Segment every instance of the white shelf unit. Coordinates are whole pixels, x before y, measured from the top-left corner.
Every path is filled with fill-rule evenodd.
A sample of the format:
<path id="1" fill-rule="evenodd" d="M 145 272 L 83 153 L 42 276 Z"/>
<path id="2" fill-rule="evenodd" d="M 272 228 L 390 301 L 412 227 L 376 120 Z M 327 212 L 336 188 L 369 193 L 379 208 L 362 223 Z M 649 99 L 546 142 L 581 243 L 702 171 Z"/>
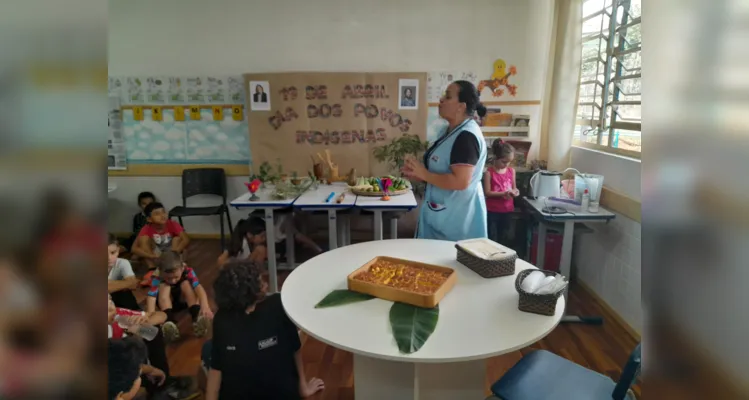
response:
<path id="1" fill-rule="evenodd" d="M 528 133 L 530 131 L 530 127 L 526 126 L 525 127 L 521 126 L 520 127 L 516 126 L 501 126 L 497 127 L 493 126 L 482 126 L 481 128 L 482 132 L 488 133 L 507 132 L 524 132 Z"/>

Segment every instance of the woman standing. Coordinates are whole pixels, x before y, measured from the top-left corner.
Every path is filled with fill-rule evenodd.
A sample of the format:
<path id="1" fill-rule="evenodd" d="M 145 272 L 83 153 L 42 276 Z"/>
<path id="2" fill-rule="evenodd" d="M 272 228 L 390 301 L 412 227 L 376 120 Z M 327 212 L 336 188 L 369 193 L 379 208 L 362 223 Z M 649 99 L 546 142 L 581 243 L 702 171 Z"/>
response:
<path id="1" fill-rule="evenodd" d="M 487 152 L 483 135 L 480 128 L 473 118 L 475 112 L 482 118 L 486 113 L 486 108 L 480 103 L 478 91 L 472 83 L 463 80 L 450 83 L 439 105 L 439 115 L 448 122 L 448 126 L 437 141 L 428 149 L 423 159 L 423 163 L 413 158 L 407 159 L 403 171 L 408 178 L 426 182 L 425 200 L 420 213 L 417 229 L 417 238 L 455 241 L 472 238 L 487 237 L 487 226 L 486 205 L 481 183 Z"/>

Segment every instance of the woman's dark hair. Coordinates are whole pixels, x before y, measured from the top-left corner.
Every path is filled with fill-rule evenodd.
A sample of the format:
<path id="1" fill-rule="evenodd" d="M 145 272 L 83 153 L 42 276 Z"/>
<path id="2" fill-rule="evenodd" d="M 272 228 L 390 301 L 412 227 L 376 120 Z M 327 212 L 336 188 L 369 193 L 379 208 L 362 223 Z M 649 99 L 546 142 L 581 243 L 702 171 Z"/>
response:
<path id="1" fill-rule="evenodd" d="M 243 311 L 256 303 L 262 296 L 261 289 L 260 266 L 249 260 L 232 260 L 222 268 L 214 284 L 214 294 L 217 305 L 222 310 Z"/>
<path id="2" fill-rule="evenodd" d="M 147 351 L 145 346 L 141 339 L 135 336 L 130 336 L 123 339 L 109 339 L 108 344 L 108 399 L 114 399 L 121 393 L 127 393 L 132 389 L 133 385 L 140 375 L 141 371 L 141 366 L 146 360 Z"/>
<path id="3" fill-rule="evenodd" d="M 486 107 L 480 102 L 480 96 L 478 91 L 474 85 L 471 82 L 463 80 L 452 82 L 459 87 L 458 101 L 466 104 L 466 115 L 473 116 L 475 111 L 480 117 L 484 117 L 487 111 Z"/>
<path id="4" fill-rule="evenodd" d="M 496 159 L 507 157 L 515 153 L 515 149 L 511 144 L 507 143 L 500 139 L 497 139 L 492 143 L 491 148 L 493 154 Z"/>
<path id="5" fill-rule="evenodd" d="M 238 222 L 232 233 L 230 244 L 227 250 L 230 257 L 234 257 L 241 253 L 243 247 L 243 243 L 248 234 L 256 235 L 265 232 L 265 221 L 257 216 L 254 216 L 247 219 L 243 219 Z"/>
<path id="6" fill-rule="evenodd" d="M 258 93 L 258 89 L 262 90 L 264 93 L 264 90 L 262 86 L 263 85 L 258 85 L 260 84 L 256 85 L 256 87 L 255 92 Z"/>
<path id="7" fill-rule="evenodd" d="M 156 197 L 155 196 L 152 192 L 146 191 L 139 193 L 137 200 L 138 201 L 138 205 L 140 205 L 141 200 L 149 198 L 154 202 L 156 201 Z"/>
<path id="8" fill-rule="evenodd" d="M 111 233 L 109 233 L 108 236 L 108 245 L 118 245 L 119 243 L 115 235 Z"/>

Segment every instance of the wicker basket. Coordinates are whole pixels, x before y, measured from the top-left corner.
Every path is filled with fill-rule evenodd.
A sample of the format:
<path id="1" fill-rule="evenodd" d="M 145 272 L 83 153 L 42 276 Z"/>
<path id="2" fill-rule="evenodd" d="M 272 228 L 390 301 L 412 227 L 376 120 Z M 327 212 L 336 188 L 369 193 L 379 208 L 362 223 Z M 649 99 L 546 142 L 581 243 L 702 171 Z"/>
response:
<path id="1" fill-rule="evenodd" d="M 553 316 L 555 312 L 558 298 L 567 289 L 568 285 L 554 294 L 534 294 L 526 292 L 521 288 L 521 284 L 526 277 L 537 269 L 532 268 L 521 271 L 517 276 L 515 284 L 516 289 L 519 294 L 518 310 L 548 316 Z M 537 270 L 542 272 L 547 276 L 556 276 L 560 274 L 553 271 L 543 270 Z"/>
<path id="2" fill-rule="evenodd" d="M 457 261 L 469 268 L 484 278 L 492 278 L 511 275 L 515 274 L 515 264 L 517 257 L 516 253 L 511 257 L 500 260 L 487 260 L 477 257 L 463 249 L 460 245 L 456 244 L 455 246 L 457 250 Z"/>

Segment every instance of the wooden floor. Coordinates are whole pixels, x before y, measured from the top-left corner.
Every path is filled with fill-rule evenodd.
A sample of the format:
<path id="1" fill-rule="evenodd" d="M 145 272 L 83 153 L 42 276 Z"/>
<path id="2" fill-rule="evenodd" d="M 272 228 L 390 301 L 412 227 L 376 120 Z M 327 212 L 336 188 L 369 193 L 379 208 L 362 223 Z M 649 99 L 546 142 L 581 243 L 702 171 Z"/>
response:
<path id="1" fill-rule="evenodd" d="M 588 326 L 580 324 L 561 324 L 547 337 L 525 349 L 487 360 L 486 391 L 498 379 L 525 354 L 535 349 L 546 349 L 591 369 L 617 380 L 630 352 L 636 345 L 636 341 L 592 296 L 572 285 L 568 302 L 568 310 L 572 313 L 587 315 L 602 315 L 605 320 L 604 326 Z M 353 383 L 352 354 L 329 346 L 311 338 L 304 338 L 302 348 L 307 378 L 315 376 L 324 380 L 326 389 L 313 399 L 354 399 Z M 191 334 L 189 315 L 179 322 L 184 337 L 178 342 L 170 345 L 167 352 L 172 375 L 196 375 L 200 363 L 200 350 L 204 340 L 195 338 Z M 187 254 L 187 263 L 195 270 L 213 302 L 212 284 L 217 275 L 216 260 L 220 253 L 220 243 L 216 240 L 195 240 L 190 244 Z M 145 299 L 145 290 L 141 289 L 138 293 L 139 300 Z M 281 273 L 279 279 L 281 285 L 288 273 Z M 634 388 L 639 399 L 641 390 L 639 385 Z"/>

